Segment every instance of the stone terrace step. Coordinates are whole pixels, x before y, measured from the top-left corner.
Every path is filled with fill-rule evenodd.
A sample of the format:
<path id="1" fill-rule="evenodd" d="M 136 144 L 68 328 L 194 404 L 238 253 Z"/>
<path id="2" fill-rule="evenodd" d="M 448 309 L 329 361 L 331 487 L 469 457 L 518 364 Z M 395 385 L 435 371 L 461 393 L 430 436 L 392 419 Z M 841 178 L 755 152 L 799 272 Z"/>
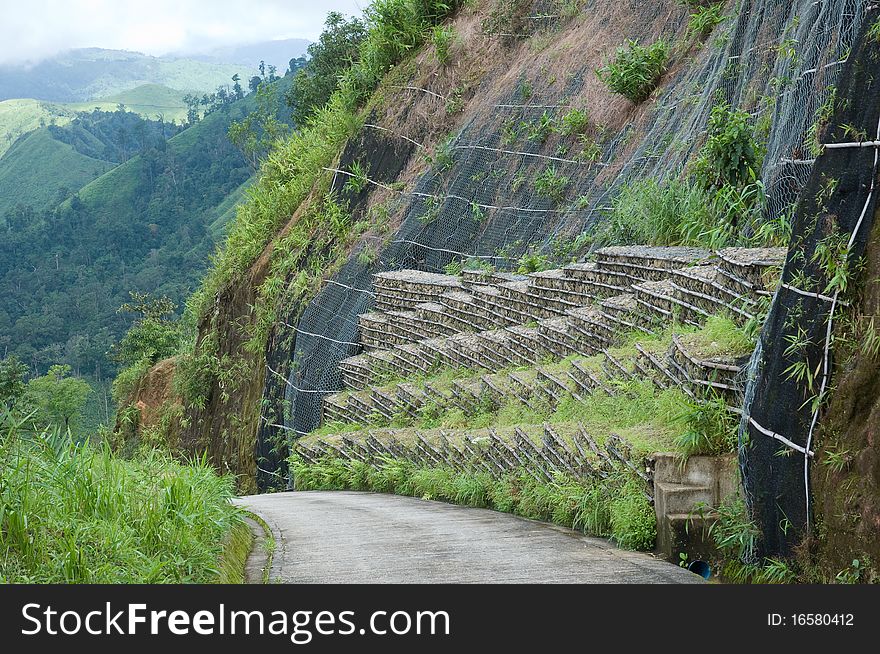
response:
<path id="1" fill-rule="evenodd" d="M 544 318 L 549 318 L 563 312 L 555 310 L 549 306 L 552 302 L 535 296 L 531 294 L 532 286 L 530 280 L 523 280 L 512 282 L 508 282 L 498 285 L 499 294 L 494 299 L 495 304 L 502 313 L 514 320 L 516 324 L 523 324 Z"/>
<path id="2" fill-rule="evenodd" d="M 748 359 L 748 355 L 737 356 L 729 355 L 702 357 L 693 351 L 686 338 L 675 335 L 667 355 L 667 360 L 691 387 L 696 391 L 701 388 L 707 391 L 713 391 L 733 401 L 744 389 L 742 370 Z"/>
<path id="3" fill-rule="evenodd" d="M 461 280 L 455 276 L 412 270 L 401 270 L 379 273 L 374 276 L 374 284 L 376 296 L 376 308 L 385 311 L 399 309 L 405 310 L 413 309 L 419 304 L 436 301 L 442 293 L 461 288 Z"/>
<path id="4" fill-rule="evenodd" d="M 659 281 L 645 282 L 633 286 L 635 301 L 641 306 L 642 325 L 648 328 L 664 324 L 668 325 L 675 320 L 685 324 L 699 326 L 709 315 L 706 311 L 682 298 L 678 288 L 671 278 Z"/>
<path id="5" fill-rule="evenodd" d="M 372 312 L 358 315 L 359 331 L 359 341 L 366 349 L 389 349 L 397 345 L 408 343 L 413 338 L 402 333 L 397 329 L 397 325 L 386 312 Z"/>
<path id="6" fill-rule="evenodd" d="M 709 262 L 713 258 L 711 252 L 702 248 L 684 247 L 612 246 L 599 249 L 596 253 L 597 267 L 603 271 L 610 271 L 626 275 L 634 283 L 645 281 L 657 281 L 668 277 L 670 271 L 686 266 Z"/>
<path id="7" fill-rule="evenodd" d="M 466 269 L 461 272 L 461 283 L 464 288 L 470 290 L 477 286 L 496 285 L 507 282 L 514 281 L 520 281 L 527 278 L 525 276 L 515 273 Z"/>
<path id="8" fill-rule="evenodd" d="M 562 306 L 568 308 L 574 308 L 588 305 L 599 300 L 592 287 L 581 279 L 570 277 L 566 269 L 557 269 L 529 274 L 531 285 L 530 296 L 546 300 L 553 300 L 557 306 Z"/>
<path id="9" fill-rule="evenodd" d="M 760 294 L 772 292 L 774 285 L 778 281 L 782 267 L 786 260 L 787 248 L 726 248 L 718 251 L 719 269 L 743 289 L 744 293 L 750 291 Z"/>
<path id="10" fill-rule="evenodd" d="M 485 309 L 478 304 L 473 294 L 465 291 L 453 291 L 442 294 L 438 299 L 439 305 L 450 320 L 450 325 L 454 326 L 459 331 L 479 331 L 485 329 L 491 329 L 493 322 L 490 317 L 486 315 Z"/>
<path id="11" fill-rule="evenodd" d="M 651 333 L 675 320 L 699 327 L 711 314 L 728 313 L 741 324 L 757 313 L 757 295 L 770 289 L 769 272 L 784 260 L 784 249 L 725 248 L 716 255 L 695 247 L 602 247 L 595 262 L 571 264 L 562 269 L 524 275 L 466 270 L 460 278 L 417 271 L 381 272 L 375 279 L 376 289 L 388 311 L 360 315 L 362 342 L 371 351 L 345 360 L 339 365 L 346 388 L 361 389 L 381 374 L 425 374 L 438 364 L 490 371 L 518 365 L 533 365 L 547 357 L 560 359 L 574 353 L 594 354 L 614 345 L 623 334 L 638 330 Z M 674 373 L 687 381 L 687 357 L 681 357 L 661 372 L 647 360 L 643 365 L 665 381 Z M 705 380 L 691 370 L 695 387 Z"/>
<path id="12" fill-rule="evenodd" d="M 673 297 L 689 305 L 700 309 L 709 314 L 728 313 L 741 324 L 753 318 L 757 308 L 757 304 L 752 294 L 743 295 L 733 284 L 730 279 L 714 265 L 702 265 L 680 269 L 673 272 L 670 282 L 673 288 Z"/>
<path id="13" fill-rule="evenodd" d="M 366 424 L 380 416 L 389 421 L 402 413 L 418 420 L 420 407 L 428 400 L 442 408 L 459 408 L 467 415 L 478 413 L 490 405 L 498 407 L 513 400 L 537 408 L 556 407 L 568 394 L 580 400 L 595 391 L 617 394 L 612 380 L 651 380 L 660 388 L 678 387 L 696 400 L 714 392 L 724 398 L 730 406 L 735 406 L 742 391 L 742 369 L 749 359 L 747 354 L 712 354 L 714 344 L 704 344 L 698 334 L 675 335 L 664 354 L 662 344 L 652 341 L 635 345 L 636 354 L 614 353 L 607 347 L 598 348 L 602 364 L 575 356 L 567 370 L 549 369 L 532 361 L 523 369 L 502 372 L 514 359 L 504 359 L 501 355 L 505 347 L 510 354 L 515 353 L 517 338 L 526 341 L 527 353 L 534 355 L 536 342 L 547 352 L 555 354 L 557 358 L 579 352 L 581 348 L 563 340 L 567 337 L 561 331 L 566 319 L 555 318 L 540 322 L 537 328 L 511 328 L 473 334 L 461 334 L 452 339 L 443 339 L 444 362 L 485 371 L 481 376 L 454 380 L 447 386 L 430 381 L 421 388 L 411 383 L 399 383 L 392 387 L 365 386 L 364 390 L 328 396 L 324 401 L 324 422 L 338 421 Z M 420 344 L 410 344 L 407 348 L 416 349 Z"/>
<path id="14" fill-rule="evenodd" d="M 562 268 L 566 277 L 581 282 L 586 293 L 588 293 L 598 299 L 620 294 L 626 291 L 633 281 L 628 275 L 601 268 L 596 262 L 587 262 L 570 264 Z"/>

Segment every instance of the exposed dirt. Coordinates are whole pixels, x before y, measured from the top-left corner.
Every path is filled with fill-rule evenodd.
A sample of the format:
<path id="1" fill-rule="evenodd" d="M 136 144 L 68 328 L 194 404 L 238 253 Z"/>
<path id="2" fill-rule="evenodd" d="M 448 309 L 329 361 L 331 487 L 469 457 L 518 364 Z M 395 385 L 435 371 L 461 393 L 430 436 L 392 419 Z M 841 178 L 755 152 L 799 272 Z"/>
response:
<path id="1" fill-rule="evenodd" d="M 151 369 L 138 386 L 137 399 L 134 405 L 139 411 L 138 428 L 142 429 L 156 426 L 162 407 L 172 398 L 172 385 L 176 362 L 175 358 L 170 358 L 159 362 Z"/>

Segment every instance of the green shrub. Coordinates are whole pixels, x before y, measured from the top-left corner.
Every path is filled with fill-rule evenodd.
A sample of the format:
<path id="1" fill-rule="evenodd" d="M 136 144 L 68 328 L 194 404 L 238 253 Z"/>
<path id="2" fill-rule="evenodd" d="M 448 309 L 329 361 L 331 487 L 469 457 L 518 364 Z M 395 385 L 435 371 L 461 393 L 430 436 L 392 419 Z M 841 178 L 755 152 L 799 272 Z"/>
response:
<path id="1" fill-rule="evenodd" d="M 173 317 L 177 307 L 168 297 L 155 298 L 148 293 L 130 292 L 132 301 L 121 306 L 116 313 L 131 313 L 138 316 L 133 324 L 118 344 L 114 347 L 113 358 L 123 364 L 132 365 L 146 356 L 154 363 L 161 359 L 171 356 L 176 353 L 180 344 L 181 333 L 179 324 Z"/>
<path id="2" fill-rule="evenodd" d="M 650 178 L 633 182 L 622 187 L 621 191 L 612 201 L 612 205 L 598 237 L 601 242 L 618 244 L 641 243 L 656 245 L 673 245 L 683 243 L 682 226 L 688 224 L 710 227 L 717 224 L 711 208 L 710 196 L 704 189 L 685 181 L 673 179 L 664 184 Z"/>
<path id="3" fill-rule="evenodd" d="M 412 480 L 413 494 L 427 500 L 451 501 L 454 496 L 454 490 L 453 486 L 456 474 L 453 470 L 446 468 L 421 468 L 413 472 Z"/>
<path id="4" fill-rule="evenodd" d="M 463 473 L 456 476 L 452 484 L 453 495 L 451 498 L 455 503 L 474 507 L 489 507 L 490 490 L 492 483 L 491 477 L 485 473 Z"/>
<path id="5" fill-rule="evenodd" d="M 707 140 L 694 164 L 694 173 L 697 181 L 707 188 L 721 188 L 725 186 L 740 188 L 755 181 L 758 177 L 762 157 L 750 122 L 751 118 L 748 112 L 735 109 L 724 102 L 713 107 L 710 115 Z"/>
<path id="6" fill-rule="evenodd" d="M 523 255 L 519 260 L 517 270 L 518 274 L 525 274 L 544 271 L 549 269 L 552 265 L 551 261 L 546 256 L 532 252 Z"/>
<path id="7" fill-rule="evenodd" d="M 614 92 L 623 95 L 635 103 L 645 100 L 655 88 L 666 67 L 671 48 L 665 41 L 659 40 L 648 46 L 641 46 L 635 41 L 629 40 L 625 46 L 618 47 L 613 60 L 597 70 L 598 77 Z"/>
<path id="8" fill-rule="evenodd" d="M 749 516 L 744 499 L 741 495 L 736 495 L 724 501 L 717 507 L 718 519 L 710 528 L 710 534 L 718 548 L 728 556 L 731 560 L 739 562 L 751 562 L 755 560 L 757 548 L 761 534 L 759 529 Z"/>
<path id="9" fill-rule="evenodd" d="M 880 44 L 880 17 L 871 24 L 868 30 L 867 34 L 867 38 L 876 42 Z"/>
<path id="10" fill-rule="evenodd" d="M 709 35 L 716 26 L 725 20 L 724 11 L 724 3 L 718 3 L 699 7 L 696 11 L 689 16 L 687 31 L 688 38 L 702 39 Z"/>

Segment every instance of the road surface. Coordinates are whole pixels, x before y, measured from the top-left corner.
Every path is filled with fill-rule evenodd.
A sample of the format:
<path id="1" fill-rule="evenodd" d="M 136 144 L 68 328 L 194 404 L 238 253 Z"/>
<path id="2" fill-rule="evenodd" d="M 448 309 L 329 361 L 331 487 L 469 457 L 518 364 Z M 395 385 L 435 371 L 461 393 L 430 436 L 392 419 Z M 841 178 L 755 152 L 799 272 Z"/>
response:
<path id="1" fill-rule="evenodd" d="M 620 550 L 606 540 L 587 537 L 575 531 L 490 510 L 470 508 L 400 496 L 358 492 L 314 491 L 267 494 L 240 498 L 237 503 L 263 518 L 270 528 L 276 544 L 269 580 L 290 583 L 702 583 L 701 577 L 647 554 Z"/>

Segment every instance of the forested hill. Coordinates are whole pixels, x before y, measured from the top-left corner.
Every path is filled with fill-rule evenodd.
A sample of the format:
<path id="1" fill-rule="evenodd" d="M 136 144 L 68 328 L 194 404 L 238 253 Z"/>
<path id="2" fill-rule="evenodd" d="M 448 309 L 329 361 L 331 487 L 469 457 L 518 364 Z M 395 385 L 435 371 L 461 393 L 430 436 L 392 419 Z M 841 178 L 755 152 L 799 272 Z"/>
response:
<path id="1" fill-rule="evenodd" d="M 228 128 L 259 108 L 279 110 L 288 81 L 282 78 L 254 94 L 224 103 L 183 131 L 170 124 L 145 120 L 127 112 L 92 112 L 63 127 L 43 128 L 23 137 L 0 161 L 0 203 L 7 202 L 0 225 L 0 338 L 0 352 L 14 354 L 38 372 L 55 363 L 68 363 L 76 373 L 104 378 L 113 370 L 107 353 L 126 329 L 132 317 L 116 312 L 134 290 L 167 296 L 179 304 L 197 283 L 233 206 L 253 174 L 252 157 L 246 157 L 229 141 Z M 281 110 L 280 120 L 290 120 Z"/>
<path id="2" fill-rule="evenodd" d="M 111 112 L 95 110 L 89 113 L 81 113 L 70 123 L 62 127 L 52 125 L 29 132 L 15 141 L 10 149 L 0 157 L 0 217 L 19 205 L 38 211 L 50 208 L 64 200 L 94 179 L 145 150 L 160 147 L 162 143 L 181 131 L 182 126 L 167 122 L 146 120 L 135 113 L 123 109 Z"/>

